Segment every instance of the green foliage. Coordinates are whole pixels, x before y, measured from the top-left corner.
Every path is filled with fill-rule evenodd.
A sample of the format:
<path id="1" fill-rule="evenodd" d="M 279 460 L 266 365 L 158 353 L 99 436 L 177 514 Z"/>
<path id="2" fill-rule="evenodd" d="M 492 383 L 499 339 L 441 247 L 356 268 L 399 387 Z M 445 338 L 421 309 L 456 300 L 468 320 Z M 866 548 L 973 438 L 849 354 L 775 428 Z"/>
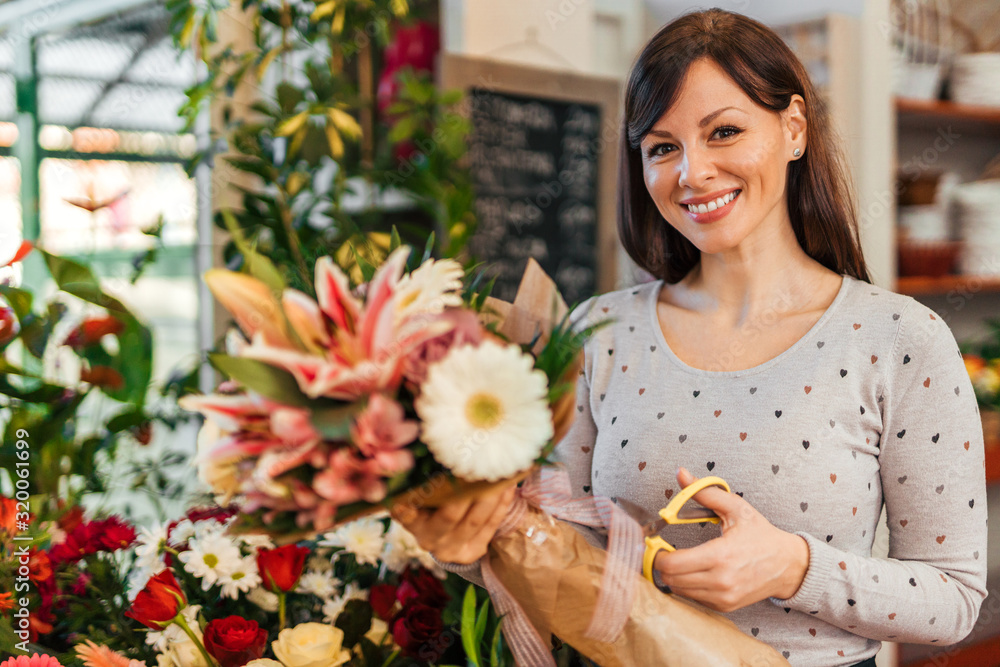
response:
<path id="1" fill-rule="evenodd" d="M 0 287 L 0 295 L 14 310 L 21 327 L 17 335 L 0 346 L 0 429 L 4 435 L 0 447 L 0 468 L 14 471 L 16 432 L 27 432 L 31 448 L 30 493 L 38 495 L 38 502 L 31 510 L 39 521 L 54 514 L 59 500 L 74 502 L 84 495 L 105 493 L 108 484 L 101 474 L 101 460 L 112 460 L 122 442 L 133 446 L 147 439 L 155 422 L 171 429 L 188 417 L 177 410 L 150 405 L 154 340 L 150 328 L 117 299 L 107 294 L 89 266 L 37 249 L 60 293 L 43 303 L 27 288 Z M 68 315 L 67 301 L 85 301 L 87 317 L 68 333 L 62 323 Z M 102 417 L 98 425 L 86 428 L 80 419 L 84 408 L 89 415 L 99 410 Z M 65 369 L 66 363 L 80 368 L 79 375 L 56 371 L 56 357 Z M 190 383 L 170 388 L 173 397 L 192 388 Z"/>
<path id="2" fill-rule="evenodd" d="M 322 0 L 311 4 L 244 0 L 237 21 L 245 22 L 253 38 L 253 47 L 239 53 L 217 33 L 227 0 L 168 0 L 172 32 L 176 45 L 191 52 L 207 66 L 204 79 L 187 91 L 187 101 L 180 111 L 190 127 L 210 102 L 220 111 L 224 122 L 213 139 L 213 152 L 197 156 L 191 167 L 208 160 L 214 164 L 215 188 L 230 188 L 238 202 L 216 215 L 216 225 L 234 234 L 224 250 L 224 259 L 231 270 L 247 266 L 253 253 L 270 258 L 286 285 L 311 294 L 311 268 L 319 256 L 331 255 L 358 281 L 384 258 L 393 226 L 402 242 L 420 246 L 431 234 L 439 240 L 434 255 L 460 256 L 474 227 L 472 184 L 467 169 L 461 165 L 470 124 L 455 111 L 462 95 L 457 91 L 438 93 L 430 73 L 398 72 L 399 93 L 387 111 L 379 113 L 374 96 L 382 66 L 382 49 L 392 41 L 396 28 L 417 18 L 436 4 L 430 0 Z M 389 210 L 377 203 L 389 193 L 401 193 L 408 203 L 402 210 Z M 364 196 L 364 204 L 347 208 L 344 198 Z M 252 118 L 245 112 L 249 100 Z"/>

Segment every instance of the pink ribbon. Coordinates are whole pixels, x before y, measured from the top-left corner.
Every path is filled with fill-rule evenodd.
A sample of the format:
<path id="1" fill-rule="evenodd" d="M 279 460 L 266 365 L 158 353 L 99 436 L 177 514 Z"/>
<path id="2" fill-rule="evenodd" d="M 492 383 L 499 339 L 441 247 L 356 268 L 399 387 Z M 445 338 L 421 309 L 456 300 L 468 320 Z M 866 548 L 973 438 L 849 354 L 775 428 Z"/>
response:
<path id="1" fill-rule="evenodd" d="M 562 467 L 545 467 L 536 470 L 523 484 L 509 514 L 499 528 L 497 534 L 502 535 L 515 530 L 529 505 L 537 507 L 555 518 L 594 528 L 605 528 L 608 533 L 608 553 L 597 602 L 585 635 L 593 640 L 610 643 L 616 640 L 628 619 L 635 592 L 634 573 L 641 571 L 644 546 L 641 526 L 608 498 L 591 496 L 573 499 L 568 473 Z M 518 665 L 525 667 L 556 667 L 551 651 L 516 600 L 496 577 L 487 554 L 481 561 L 483 580 L 497 611 L 503 618 L 504 634 Z"/>

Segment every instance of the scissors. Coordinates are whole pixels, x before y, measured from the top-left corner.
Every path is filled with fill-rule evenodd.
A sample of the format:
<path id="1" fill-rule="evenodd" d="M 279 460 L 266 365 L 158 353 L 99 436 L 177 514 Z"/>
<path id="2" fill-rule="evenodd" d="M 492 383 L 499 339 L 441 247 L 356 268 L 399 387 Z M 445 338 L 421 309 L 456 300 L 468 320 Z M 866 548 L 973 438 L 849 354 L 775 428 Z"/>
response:
<path id="1" fill-rule="evenodd" d="M 699 523 L 711 523 L 718 524 L 721 520 L 713 510 L 700 506 L 683 507 L 691 498 L 703 489 L 713 486 L 717 486 L 731 493 L 729 485 L 720 477 L 710 476 L 699 479 L 681 490 L 666 507 L 660 510 L 657 519 L 647 510 L 624 498 L 618 498 L 617 502 L 626 512 L 640 523 L 644 534 L 646 547 L 643 559 L 643 576 L 655 584 L 653 566 L 656 555 L 661 551 L 672 552 L 677 550 L 658 534 L 667 525 Z"/>

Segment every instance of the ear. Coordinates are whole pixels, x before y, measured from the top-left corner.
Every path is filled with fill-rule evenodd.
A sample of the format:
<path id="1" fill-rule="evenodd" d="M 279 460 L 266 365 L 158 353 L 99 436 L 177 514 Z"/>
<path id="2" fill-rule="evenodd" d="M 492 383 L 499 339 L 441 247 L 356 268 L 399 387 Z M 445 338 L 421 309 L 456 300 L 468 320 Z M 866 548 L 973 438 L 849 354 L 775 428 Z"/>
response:
<path id="1" fill-rule="evenodd" d="M 794 148 L 799 148 L 804 155 L 806 148 L 807 135 L 806 128 L 805 103 L 803 97 L 797 94 L 793 94 L 788 107 L 781 112 L 788 146 L 788 153 L 790 157 Z"/>

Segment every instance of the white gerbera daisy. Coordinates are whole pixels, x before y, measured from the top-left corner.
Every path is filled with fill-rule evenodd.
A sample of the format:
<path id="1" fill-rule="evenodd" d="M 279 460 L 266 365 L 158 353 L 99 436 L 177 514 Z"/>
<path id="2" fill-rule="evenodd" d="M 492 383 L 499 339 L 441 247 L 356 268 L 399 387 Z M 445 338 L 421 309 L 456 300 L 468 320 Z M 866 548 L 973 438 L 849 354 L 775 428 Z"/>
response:
<path id="1" fill-rule="evenodd" d="M 344 609 L 349 601 L 354 599 L 363 600 L 368 600 L 368 593 L 360 588 L 356 583 L 351 583 L 346 586 L 342 595 L 338 597 L 327 600 L 322 607 L 325 621 L 332 624 L 336 622 L 337 618 Z"/>
<path id="2" fill-rule="evenodd" d="M 326 533 L 318 544 L 322 546 L 343 547 L 346 552 L 353 553 L 359 564 L 366 564 L 377 565 L 383 546 L 384 524 L 378 519 L 364 518 L 349 523 L 332 532 Z"/>
<path id="3" fill-rule="evenodd" d="M 439 314 L 447 307 L 457 307 L 462 305 L 461 291 L 463 287 L 464 271 L 460 263 L 452 259 L 439 260 L 429 259 L 409 274 L 402 276 L 396 288 L 394 299 L 394 312 L 397 324 L 417 314 Z"/>
<path id="4" fill-rule="evenodd" d="M 296 590 L 296 592 L 315 595 L 317 597 L 326 600 L 336 595 L 340 582 L 337 578 L 333 576 L 332 570 L 324 571 L 308 571 L 303 574 L 299 580 Z"/>
<path id="5" fill-rule="evenodd" d="M 486 341 L 477 347 L 463 346 L 454 348 L 440 361 L 429 366 L 427 378 L 415 403 L 416 410 L 422 421 L 422 438 L 436 459 L 459 477 L 470 481 L 483 480 L 494 481 L 506 478 L 530 467 L 554 433 L 547 398 L 547 378 L 542 371 L 533 369 L 534 359 L 514 345 L 501 345 L 492 341 Z"/>
<path id="6" fill-rule="evenodd" d="M 178 558 L 184 565 L 184 569 L 202 581 L 202 589 L 206 591 L 221 578 L 230 574 L 233 568 L 241 559 L 240 549 L 226 536 L 218 532 L 211 531 L 206 533 L 203 537 L 196 537 L 189 542 L 190 549 L 179 554 Z"/>
<path id="7" fill-rule="evenodd" d="M 221 596 L 236 600 L 240 593 L 246 593 L 262 583 L 255 556 L 246 556 L 231 568 L 229 573 L 220 577 L 218 582 L 221 586 Z"/>
<path id="8" fill-rule="evenodd" d="M 245 533 L 238 536 L 241 542 L 251 549 L 273 549 L 275 545 L 272 540 L 268 535 L 262 534 Z"/>

